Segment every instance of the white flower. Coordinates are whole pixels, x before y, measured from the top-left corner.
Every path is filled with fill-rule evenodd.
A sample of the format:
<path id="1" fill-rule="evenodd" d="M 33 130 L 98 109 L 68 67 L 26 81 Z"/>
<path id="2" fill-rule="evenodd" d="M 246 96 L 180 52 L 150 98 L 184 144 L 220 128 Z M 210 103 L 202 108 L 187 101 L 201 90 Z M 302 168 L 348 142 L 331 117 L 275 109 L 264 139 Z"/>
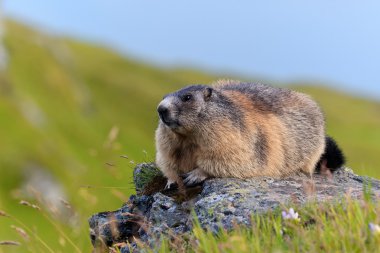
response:
<path id="1" fill-rule="evenodd" d="M 295 212 L 293 208 L 290 208 L 288 214 L 286 211 L 282 211 L 282 216 L 284 220 L 291 220 L 300 221 L 300 220 L 299 216 L 297 212 Z"/>
<path id="2" fill-rule="evenodd" d="M 376 224 L 372 223 L 369 223 L 369 228 L 372 234 L 375 235 L 380 235 L 380 226 Z"/>

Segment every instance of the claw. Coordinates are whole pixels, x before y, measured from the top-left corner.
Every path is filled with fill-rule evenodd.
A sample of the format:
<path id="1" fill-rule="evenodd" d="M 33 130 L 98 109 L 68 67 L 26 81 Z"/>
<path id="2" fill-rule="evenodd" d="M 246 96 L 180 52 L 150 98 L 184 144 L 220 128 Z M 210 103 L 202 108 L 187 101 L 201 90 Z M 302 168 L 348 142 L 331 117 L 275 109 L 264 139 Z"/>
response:
<path id="1" fill-rule="evenodd" d="M 172 180 L 168 180 L 166 185 L 164 189 L 167 190 L 171 188 L 171 186 L 175 184 L 176 182 Z"/>
<path id="2" fill-rule="evenodd" d="M 207 177 L 207 175 L 202 171 L 198 169 L 196 169 L 192 171 L 186 174 L 185 173 L 185 177 L 184 181 L 185 185 L 189 186 L 194 185 L 200 183 L 206 179 Z"/>

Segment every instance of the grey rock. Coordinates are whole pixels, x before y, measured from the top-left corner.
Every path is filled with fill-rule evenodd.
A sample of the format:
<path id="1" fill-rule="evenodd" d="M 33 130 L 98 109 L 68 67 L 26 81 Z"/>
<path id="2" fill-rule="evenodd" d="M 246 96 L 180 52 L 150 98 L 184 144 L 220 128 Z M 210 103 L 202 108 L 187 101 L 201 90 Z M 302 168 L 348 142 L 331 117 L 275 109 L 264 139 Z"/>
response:
<path id="1" fill-rule="evenodd" d="M 174 199 L 165 195 L 161 193 L 156 193 L 153 197 L 154 200 L 150 210 L 150 214 L 148 219 L 154 226 L 171 228 L 179 232 L 186 232 L 184 229 L 187 223 L 190 218 L 190 212 L 184 208 L 181 204 L 177 204 Z"/>
<path id="2" fill-rule="evenodd" d="M 94 247 L 106 247 L 111 246 L 115 243 L 130 241 L 127 239 L 135 236 L 139 237 L 139 232 L 142 224 L 145 220 L 145 217 L 149 211 L 153 201 L 152 196 L 138 196 L 132 195 L 127 203 L 124 204 L 120 209 L 113 211 L 97 213 L 89 218 L 90 234 L 91 241 Z"/>
<path id="3" fill-rule="evenodd" d="M 121 208 L 115 211 L 96 214 L 89 219 L 92 241 L 95 247 L 98 240 L 110 245 L 117 242 L 132 241 L 132 235 L 152 246 L 159 244 L 159 237 L 163 235 L 190 233 L 192 226 L 194 212 L 202 228 L 217 232 L 221 227 L 230 231 L 235 223 L 249 225 L 252 214 L 265 212 L 287 205 L 304 204 L 309 201 L 317 201 L 317 202 L 338 200 L 347 195 L 354 199 L 361 199 L 366 191 L 373 198 L 380 198 L 380 181 L 375 179 L 356 175 L 349 169 L 343 168 L 335 172 L 332 176 L 314 175 L 312 180 L 304 175 L 295 175 L 287 178 L 279 179 L 270 178 L 238 179 L 227 178 L 206 180 L 200 189 L 200 192 L 190 199 L 179 201 L 173 195 L 163 191 L 155 193 L 150 196 L 141 195 L 131 196 L 130 200 Z M 143 164 L 138 166 L 139 172 L 135 174 L 135 178 L 145 169 L 151 170 L 155 169 L 154 164 Z M 110 226 L 110 216 L 116 225 Z M 120 232 L 115 233 L 111 230 L 116 227 Z"/>

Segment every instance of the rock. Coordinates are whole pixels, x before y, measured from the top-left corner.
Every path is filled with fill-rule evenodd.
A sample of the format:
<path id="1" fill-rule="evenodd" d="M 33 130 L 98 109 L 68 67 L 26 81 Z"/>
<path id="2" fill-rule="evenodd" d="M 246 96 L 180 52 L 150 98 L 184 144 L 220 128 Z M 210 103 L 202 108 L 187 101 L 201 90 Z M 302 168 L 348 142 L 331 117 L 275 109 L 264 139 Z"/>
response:
<path id="1" fill-rule="evenodd" d="M 182 233 L 187 232 L 189 228 L 188 224 L 187 224 L 190 218 L 190 210 L 185 208 L 180 204 L 176 203 L 172 198 L 165 195 L 161 193 L 156 193 L 153 197 L 153 203 L 150 210 L 149 220 L 153 226 L 160 228 L 157 230 L 163 230 L 167 228 L 172 228 L 176 232 Z"/>
<path id="2" fill-rule="evenodd" d="M 196 186 L 187 190 L 191 194 L 184 200 L 176 196 L 175 192 L 163 190 L 164 183 L 159 187 L 160 191 L 147 195 L 132 195 L 129 201 L 116 211 L 99 213 L 92 216 L 89 220 L 91 231 L 91 238 L 94 246 L 105 245 L 109 246 L 119 242 L 132 242 L 134 236 L 152 246 L 158 244 L 160 235 L 181 234 L 188 233 L 192 227 L 193 218 L 192 209 L 202 228 L 216 232 L 222 227 L 227 230 L 231 229 L 235 223 L 249 225 L 251 215 L 255 213 L 263 213 L 277 208 L 281 205 L 294 204 L 303 204 L 309 201 L 324 201 L 335 200 L 348 195 L 355 200 L 363 197 L 363 192 L 370 190 L 370 195 L 374 197 L 380 197 L 380 180 L 355 175 L 350 169 L 344 168 L 329 176 L 321 175 L 314 175 L 312 181 L 306 175 L 296 175 L 283 179 L 263 178 L 247 179 L 243 180 L 228 178 L 206 180 L 202 186 Z M 139 193 L 145 193 L 144 187 L 150 187 L 146 175 L 150 175 L 152 180 L 158 175 L 150 172 L 157 170 L 154 164 L 141 164 L 136 167 L 134 174 L 134 180 Z M 143 173 L 144 183 L 140 183 L 141 173 Z M 124 246 L 120 252 L 130 252 Z M 148 169 L 148 173 L 143 172 Z"/>
<path id="3" fill-rule="evenodd" d="M 141 227 L 141 223 L 150 210 L 154 199 L 150 196 L 145 196 L 145 195 L 138 197 L 132 195 L 127 203 L 125 203 L 119 210 L 107 212 L 102 212 L 94 215 L 89 218 L 90 234 L 91 241 L 94 247 L 106 247 L 111 246 L 115 243 L 126 242 L 134 236 L 139 237 L 139 232 Z"/>

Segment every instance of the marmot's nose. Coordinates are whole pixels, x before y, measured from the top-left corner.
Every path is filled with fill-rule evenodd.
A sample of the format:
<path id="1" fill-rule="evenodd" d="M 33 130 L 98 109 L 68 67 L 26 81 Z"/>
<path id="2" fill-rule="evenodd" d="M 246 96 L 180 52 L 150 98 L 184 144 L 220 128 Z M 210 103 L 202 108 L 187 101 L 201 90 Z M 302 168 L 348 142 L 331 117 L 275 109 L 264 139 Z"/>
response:
<path id="1" fill-rule="evenodd" d="M 165 122 L 167 121 L 168 116 L 169 112 L 168 108 L 162 105 L 160 105 L 157 110 L 161 119 Z"/>

